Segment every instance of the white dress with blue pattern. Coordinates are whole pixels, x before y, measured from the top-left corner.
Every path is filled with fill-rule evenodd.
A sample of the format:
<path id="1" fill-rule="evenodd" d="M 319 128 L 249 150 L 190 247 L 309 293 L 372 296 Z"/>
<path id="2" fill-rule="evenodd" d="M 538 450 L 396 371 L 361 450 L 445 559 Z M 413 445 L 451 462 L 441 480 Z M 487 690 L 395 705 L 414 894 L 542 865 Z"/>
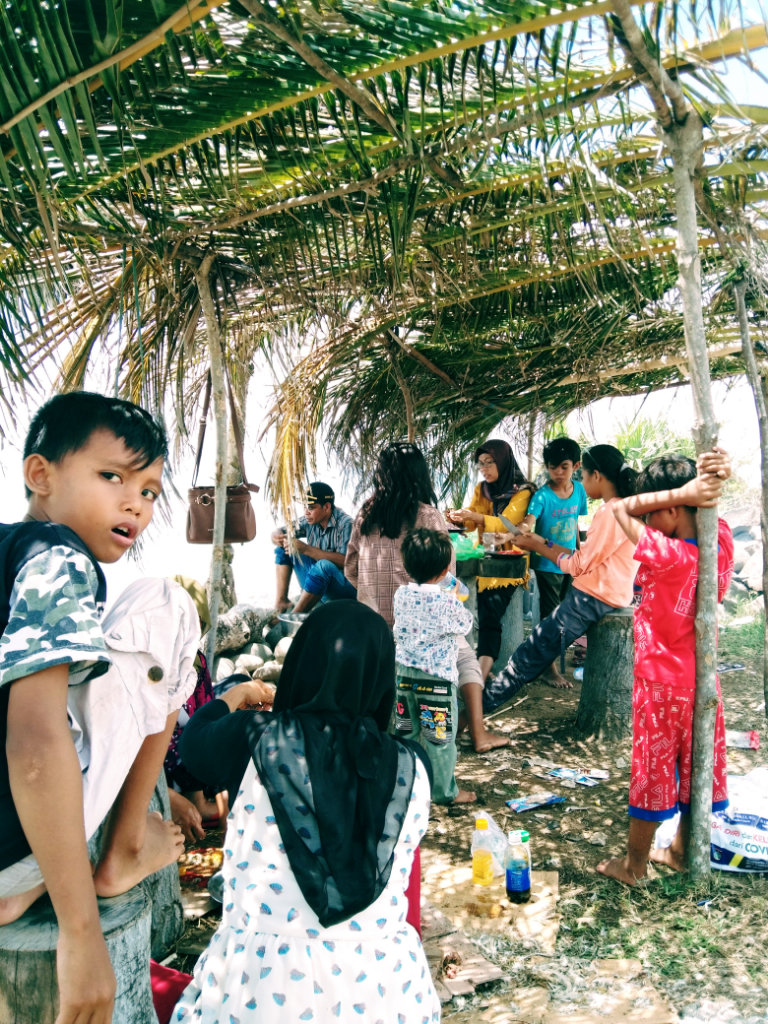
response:
<path id="1" fill-rule="evenodd" d="M 323 1024 L 431 1024 L 440 1020 L 440 1004 L 418 934 L 406 921 L 408 902 L 405 895 L 414 854 L 429 822 L 430 790 L 424 767 L 417 758 L 412 797 L 397 845 L 388 885 L 374 903 L 350 920 L 325 929 L 304 899 L 284 850 L 267 793 L 251 760 L 228 822 L 225 844 L 224 904 L 221 924 L 195 967 L 194 977 L 174 1010 L 172 1024 L 293 1024 L 304 1020 Z"/>

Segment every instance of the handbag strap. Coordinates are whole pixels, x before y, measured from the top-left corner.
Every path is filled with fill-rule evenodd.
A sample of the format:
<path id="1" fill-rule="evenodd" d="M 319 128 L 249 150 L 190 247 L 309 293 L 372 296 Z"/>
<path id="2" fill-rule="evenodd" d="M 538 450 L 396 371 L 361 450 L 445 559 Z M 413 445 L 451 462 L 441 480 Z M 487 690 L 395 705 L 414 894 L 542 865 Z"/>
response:
<path id="1" fill-rule="evenodd" d="M 207 418 L 210 406 L 212 390 L 212 380 L 210 370 L 207 379 L 203 408 L 199 428 L 196 458 L 192 482 L 192 488 L 197 487 L 197 481 L 201 460 L 206 428 Z"/>
<path id="2" fill-rule="evenodd" d="M 260 489 L 258 485 L 250 484 L 247 480 L 244 463 L 243 441 L 230 378 L 228 368 L 226 372 L 233 432 L 243 485 L 251 492 L 258 493 Z M 212 377 L 209 369 L 199 430 L 197 451 L 192 483 L 192 487 L 196 487 L 206 430 L 208 411 L 209 413 L 212 391 Z"/>

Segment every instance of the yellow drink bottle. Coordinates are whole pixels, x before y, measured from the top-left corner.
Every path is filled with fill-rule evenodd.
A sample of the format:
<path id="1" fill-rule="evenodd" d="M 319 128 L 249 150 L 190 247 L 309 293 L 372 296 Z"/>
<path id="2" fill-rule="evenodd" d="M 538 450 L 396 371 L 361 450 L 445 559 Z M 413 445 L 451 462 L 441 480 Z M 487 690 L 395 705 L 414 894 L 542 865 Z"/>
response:
<path id="1" fill-rule="evenodd" d="M 473 849 L 472 858 L 472 884 L 489 885 L 493 883 L 493 861 L 487 832 L 488 824 L 487 819 L 477 818 L 472 844 Z"/>

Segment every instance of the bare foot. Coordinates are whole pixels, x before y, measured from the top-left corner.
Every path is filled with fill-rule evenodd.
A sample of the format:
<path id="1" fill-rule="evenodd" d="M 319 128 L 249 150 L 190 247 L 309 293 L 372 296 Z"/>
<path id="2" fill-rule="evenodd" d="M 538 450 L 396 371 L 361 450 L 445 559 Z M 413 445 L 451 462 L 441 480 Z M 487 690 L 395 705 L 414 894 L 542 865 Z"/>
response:
<path id="1" fill-rule="evenodd" d="M 541 677 L 541 681 L 552 688 L 559 689 L 573 689 L 573 684 L 556 670 L 553 667 L 548 674 Z"/>
<path id="2" fill-rule="evenodd" d="M 684 872 L 688 870 L 688 866 L 682 855 L 671 847 L 650 850 L 649 860 L 656 864 L 661 864 L 680 872 Z"/>
<path id="3" fill-rule="evenodd" d="M 626 858 L 617 858 L 615 859 L 605 860 L 598 864 L 596 870 L 600 873 L 630 886 L 635 886 L 639 880 L 645 877 L 645 869 L 643 868 L 642 873 L 636 873 L 629 867 Z"/>
<path id="4" fill-rule="evenodd" d="M 30 906 L 47 890 L 44 882 L 25 893 L 0 899 L 0 926 L 9 924 L 21 917 Z"/>
<path id="5" fill-rule="evenodd" d="M 97 895 L 104 897 L 115 896 L 126 892 L 146 877 L 177 861 L 184 851 L 184 838 L 180 828 L 172 821 L 163 820 L 159 812 L 150 812 L 147 816 L 144 843 L 138 851 L 115 848 L 110 848 L 94 873 L 94 882 Z"/>
<path id="6" fill-rule="evenodd" d="M 486 730 L 476 738 L 473 738 L 474 749 L 476 753 L 484 753 L 494 749 L 506 747 L 510 746 L 510 741 L 508 737 Z"/>
<path id="7" fill-rule="evenodd" d="M 458 793 L 453 802 L 455 804 L 470 804 L 477 801 L 476 793 L 459 789 Z"/>
<path id="8" fill-rule="evenodd" d="M 206 799 L 202 791 L 196 791 L 186 796 L 195 804 L 199 812 L 203 821 L 219 818 L 219 809 L 217 803 Z"/>

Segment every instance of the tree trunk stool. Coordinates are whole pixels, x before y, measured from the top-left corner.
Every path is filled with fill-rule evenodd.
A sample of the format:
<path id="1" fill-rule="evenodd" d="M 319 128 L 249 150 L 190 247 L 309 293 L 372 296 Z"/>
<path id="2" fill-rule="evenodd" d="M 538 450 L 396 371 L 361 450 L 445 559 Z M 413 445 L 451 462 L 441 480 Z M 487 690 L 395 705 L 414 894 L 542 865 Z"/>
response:
<path id="1" fill-rule="evenodd" d="M 181 898 L 178 865 L 174 863 L 143 880 L 140 885 L 144 887 L 151 901 L 152 910 L 151 933 L 151 957 L 157 961 L 162 961 L 185 932 L 184 908 Z M 171 820 L 170 800 L 164 770 L 161 770 L 158 782 L 148 807 L 149 811 L 159 811 L 165 820 Z M 92 863 L 98 863 L 104 836 L 104 821 L 89 841 L 88 848 Z M 0 1019 L 0 1024 L 6 1023 Z"/>
<path id="2" fill-rule="evenodd" d="M 178 863 L 173 863 L 146 878 L 143 884 L 150 898 L 152 906 L 151 923 L 151 957 L 158 962 L 164 959 L 184 933 L 185 929 L 184 909 L 181 897 Z M 149 811 L 159 811 L 165 820 L 171 820 L 170 800 L 164 771 L 161 771 L 157 786 L 149 805 Z"/>
<path id="3" fill-rule="evenodd" d="M 58 936 L 56 917 L 48 896 L 44 895 L 17 921 L 0 928 L 0 1023 L 5 1024 L 54 1024 L 59 1008 L 59 1000 L 56 969 L 56 947 Z M 138 886 L 121 896 L 98 900 L 101 924 L 117 981 L 117 990 L 112 1024 L 157 1024 L 152 998 L 149 964 L 150 952 L 151 902 L 143 886 Z"/>
<path id="4" fill-rule="evenodd" d="M 593 624 L 587 631 L 587 652 L 584 675 L 576 721 L 576 732 L 580 737 L 597 736 L 601 739 L 619 739 L 631 734 L 634 661 L 633 608 L 620 608 L 610 612 L 601 620 Z"/>
<path id="5" fill-rule="evenodd" d="M 470 593 L 466 605 L 473 613 L 475 620 L 472 633 L 468 635 L 468 639 L 474 648 L 477 642 L 477 576 L 516 579 L 524 579 L 527 568 L 527 560 L 524 555 L 502 556 L 487 555 L 478 558 L 457 561 L 457 576 L 468 586 Z M 523 585 L 514 586 L 514 592 L 502 620 L 502 639 L 499 655 L 491 668 L 494 673 L 504 668 L 511 656 L 523 640 Z"/>

